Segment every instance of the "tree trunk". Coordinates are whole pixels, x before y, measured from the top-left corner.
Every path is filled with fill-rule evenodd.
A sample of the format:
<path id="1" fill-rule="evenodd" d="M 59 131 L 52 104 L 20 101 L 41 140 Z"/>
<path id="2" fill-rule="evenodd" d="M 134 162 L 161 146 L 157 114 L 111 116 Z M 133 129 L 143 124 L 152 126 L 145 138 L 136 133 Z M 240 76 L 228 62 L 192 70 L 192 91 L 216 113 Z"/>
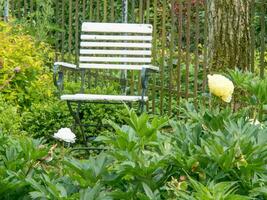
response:
<path id="1" fill-rule="evenodd" d="M 208 53 L 209 67 L 213 70 L 223 70 L 237 68 L 247 70 L 245 69 L 249 69 L 250 59 L 250 4 L 251 0 L 207 0 L 208 24 Z"/>

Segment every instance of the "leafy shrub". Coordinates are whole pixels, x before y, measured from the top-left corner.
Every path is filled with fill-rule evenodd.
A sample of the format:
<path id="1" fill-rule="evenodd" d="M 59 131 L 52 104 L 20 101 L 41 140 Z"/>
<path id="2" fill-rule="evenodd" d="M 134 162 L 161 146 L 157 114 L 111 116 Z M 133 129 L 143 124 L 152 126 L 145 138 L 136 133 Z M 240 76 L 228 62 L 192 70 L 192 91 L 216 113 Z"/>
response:
<path id="1" fill-rule="evenodd" d="M 126 125 L 120 126 L 110 121 L 114 131 L 104 133 L 96 139 L 105 145 L 108 150 L 97 155 L 90 155 L 88 159 L 84 157 L 76 159 L 71 156 L 71 149 L 55 148 L 54 160 L 50 162 L 44 162 L 43 157 L 50 154 L 51 150 L 47 145 L 43 146 L 42 140 L 35 140 L 24 137 L 17 138 L 0 134 L 0 162 L 4 163 L 0 165 L 1 185 L 5 194 L 3 198 L 29 197 L 33 199 L 138 199 L 191 199 L 195 200 L 206 199 L 249 199 L 253 198 L 263 199 L 267 196 L 265 191 L 267 186 L 266 178 L 267 146 L 266 127 L 253 124 L 235 113 L 221 111 L 207 110 L 210 116 L 223 116 L 228 113 L 229 118 L 220 124 L 206 123 L 211 120 L 199 114 L 199 121 L 195 120 L 194 116 L 189 114 L 186 121 L 170 121 L 166 118 L 156 117 L 151 118 L 146 114 L 138 116 L 132 111 L 128 112 L 130 116 L 125 119 Z"/>
<path id="2" fill-rule="evenodd" d="M 170 122 L 174 132 L 165 134 L 160 130 L 166 124 L 166 120 L 161 118 L 155 118 L 151 121 L 146 114 L 138 117 L 131 110 L 130 117 L 126 119 L 127 125 L 118 126 L 110 121 L 116 133 L 100 136 L 97 140 L 105 143 L 108 148 L 106 155 L 102 154 L 93 159 L 80 161 L 76 159 L 66 160 L 67 173 L 82 188 L 91 187 L 95 184 L 100 184 L 107 196 L 116 199 L 203 199 L 213 199 L 217 198 L 234 199 L 247 199 L 251 196 L 264 199 L 264 191 L 259 189 L 260 185 L 266 188 L 265 171 L 266 154 L 265 135 L 266 129 L 252 124 L 245 119 L 240 118 L 241 113 L 235 115 L 229 111 L 210 110 L 205 112 L 222 120 L 220 124 L 210 122 L 210 118 L 199 115 L 199 121 L 193 119 L 193 115 L 189 115 L 187 122 Z"/>
<path id="3" fill-rule="evenodd" d="M 3 133 L 17 134 L 20 130 L 30 134 L 34 137 L 45 136 L 50 136 L 59 128 L 71 125 L 72 120 L 66 106 L 54 96 L 55 90 L 52 80 L 52 73 L 48 66 L 52 66 L 53 51 L 44 43 L 37 43 L 35 39 L 25 33 L 22 26 L 16 26 L 0 22 L 0 89 L 1 93 L 0 106 L 1 113 L 0 124 Z"/>
<path id="4" fill-rule="evenodd" d="M 2 22 L 0 24 L 0 88 L 4 98 L 9 101 L 15 103 L 21 107 L 28 107 L 36 98 L 36 101 L 47 98 L 52 93 L 51 86 L 52 86 L 51 75 L 48 74 L 49 70 L 46 66 L 50 63 L 53 55 L 51 49 L 46 44 L 42 43 L 37 44 L 32 37 L 23 34 L 22 28 L 19 26 L 11 26 Z"/>
<path id="5" fill-rule="evenodd" d="M 28 193 L 30 190 L 29 184 L 27 183 L 27 179 L 35 175 L 34 171 L 38 171 L 37 169 L 42 161 L 40 161 L 43 157 L 47 155 L 49 150 L 47 146 L 43 145 L 43 141 L 41 139 L 35 140 L 22 136 L 18 139 L 12 136 L 7 136 L 3 134 L 0 134 L 0 142 L 1 146 L 0 151 L 0 188 L 0 193 L 1 199 L 29 199 Z"/>
<path id="6" fill-rule="evenodd" d="M 2 99 L 2 95 L 0 95 L 0 114 L 1 112 L 0 119 L 0 132 L 7 134 L 9 133 L 12 134 L 17 134 L 20 128 L 21 124 L 21 119 L 18 113 L 18 108 L 15 106 L 9 104 L 9 103 Z"/>
<path id="7" fill-rule="evenodd" d="M 230 71 L 230 74 L 234 82 L 237 87 L 236 95 L 235 96 L 236 102 L 240 107 L 244 107 L 245 106 L 251 109 L 250 115 L 254 118 L 258 119 L 263 122 L 263 118 L 264 106 L 267 105 L 267 79 L 262 79 L 252 75 L 254 74 L 247 72 L 243 73 L 240 71 L 236 70 L 234 71 Z"/>
<path id="8" fill-rule="evenodd" d="M 22 119 L 21 125 L 21 129 L 36 138 L 38 137 L 42 137 L 51 138 L 52 135 L 59 129 L 63 127 L 71 127 L 73 121 L 72 117 L 69 112 L 65 102 L 60 101 L 55 98 L 51 98 L 46 101 L 43 101 L 38 103 L 34 103 L 28 110 L 23 112 L 21 117 Z"/>

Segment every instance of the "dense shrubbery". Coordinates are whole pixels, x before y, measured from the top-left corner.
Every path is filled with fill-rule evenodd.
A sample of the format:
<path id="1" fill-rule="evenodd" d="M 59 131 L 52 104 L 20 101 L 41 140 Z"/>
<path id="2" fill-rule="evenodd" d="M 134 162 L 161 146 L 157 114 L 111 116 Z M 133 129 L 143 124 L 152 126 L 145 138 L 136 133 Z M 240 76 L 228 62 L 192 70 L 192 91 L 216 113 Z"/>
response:
<path id="1" fill-rule="evenodd" d="M 252 73 L 243 73 L 237 70 L 235 71 L 230 71 L 230 75 L 233 80 L 235 85 L 236 85 L 235 98 L 235 104 L 242 107 L 248 107 L 250 110 L 250 114 L 254 119 L 258 119 L 262 121 L 264 117 L 263 114 L 267 111 L 266 107 L 267 103 L 267 79 L 260 79 L 259 77 L 255 77 Z"/>
<path id="2" fill-rule="evenodd" d="M 18 26 L 13 27 L 7 24 L 1 23 L 0 26 L 0 55 L 1 67 L 0 71 L 1 77 L 0 81 L 1 91 L 5 98 L 7 100 L 15 103 L 21 107 L 25 107 L 30 106 L 34 99 L 36 101 L 51 97 L 52 93 L 51 86 L 51 78 L 48 67 L 53 57 L 53 52 L 46 44 L 42 43 L 37 44 L 31 36 L 23 35 L 22 28 Z"/>
<path id="3" fill-rule="evenodd" d="M 1 128 L 4 133 L 15 134 L 16 132 L 23 131 L 38 136 L 48 134 L 46 133 L 50 129 L 55 129 L 61 126 L 69 120 L 66 116 L 67 110 L 65 106 L 55 106 L 61 104 L 54 95 L 54 89 L 52 81 L 52 76 L 50 67 L 53 59 L 53 50 L 47 45 L 43 43 L 38 43 L 31 37 L 25 34 L 22 27 L 18 26 L 12 26 L 4 23 L 0 23 L 0 58 L 1 64 L 0 75 L 0 90 L 2 95 L 0 100 L 1 108 L 1 116 L 0 120 Z M 58 114 L 64 116 L 57 116 L 55 108 L 59 109 Z"/>
<path id="4" fill-rule="evenodd" d="M 87 159 L 79 159 L 71 157 L 71 149 L 64 149 L 62 145 L 55 148 L 44 145 L 38 140 L 33 140 L 25 137 L 19 139 L 9 136 L 0 135 L 1 147 L 1 193 L 5 192 L 6 199 L 20 197 L 39 199 L 124 199 L 212 199 L 249 199 L 253 198 L 262 199 L 266 198 L 266 183 L 267 141 L 265 125 L 255 125 L 244 118 L 243 112 L 233 113 L 229 110 L 203 109 L 200 113 L 194 110 L 192 105 L 188 104 L 184 109 L 184 116 L 186 120 L 178 122 L 156 117 L 151 119 L 147 114 L 138 117 L 133 111 L 129 111 L 129 116 L 126 120 L 127 125 L 120 126 L 110 121 L 114 131 L 98 136 L 97 141 L 104 143 L 108 150 L 96 156 L 91 156 Z M 51 155 L 54 160 L 49 159 Z"/>

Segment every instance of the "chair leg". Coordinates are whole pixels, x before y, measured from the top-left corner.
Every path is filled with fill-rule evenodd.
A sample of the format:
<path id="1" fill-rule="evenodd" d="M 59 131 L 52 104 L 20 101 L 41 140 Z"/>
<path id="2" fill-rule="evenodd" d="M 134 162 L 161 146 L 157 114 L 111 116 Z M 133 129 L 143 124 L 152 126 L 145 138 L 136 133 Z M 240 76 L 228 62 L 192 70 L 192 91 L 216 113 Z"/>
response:
<path id="1" fill-rule="evenodd" d="M 80 120 L 79 112 L 74 112 L 73 107 L 72 109 L 71 102 L 69 101 L 67 101 L 67 105 L 72 116 L 73 116 L 75 123 L 74 127 L 76 127 L 78 125 L 80 129 L 80 131 L 82 135 L 83 140 L 86 144 L 86 139 L 84 129 L 81 123 L 81 118 Z M 77 111 L 79 111 L 80 107 L 79 103 L 78 106 Z"/>
<path id="2" fill-rule="evenodd" d="M 140 101 L 140 109 L 141 115 L 144 111 L 145 103 L 145 101 Z"/>

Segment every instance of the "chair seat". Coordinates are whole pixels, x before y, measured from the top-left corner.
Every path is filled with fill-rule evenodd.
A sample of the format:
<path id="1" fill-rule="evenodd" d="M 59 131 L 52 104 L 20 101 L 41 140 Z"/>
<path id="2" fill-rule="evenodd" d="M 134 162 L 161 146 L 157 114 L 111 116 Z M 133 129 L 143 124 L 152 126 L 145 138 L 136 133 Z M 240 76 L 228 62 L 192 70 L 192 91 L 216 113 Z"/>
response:
<path id="1" fill-rule="evenodd" d="M 140 96 L 135 96 L 117 95 L 107 95 L 89 94 L 75 94 L 71 95 L 63 95 L 59 98 L 61 98 L 61 100 L 72 101 L 121 101 L 130 102 L 141 101 L 142 99 L 142 97 Z M 144 101 L 147 101 L 148 99 L 148 97 L 146 95 L 144 98 Z"/>

